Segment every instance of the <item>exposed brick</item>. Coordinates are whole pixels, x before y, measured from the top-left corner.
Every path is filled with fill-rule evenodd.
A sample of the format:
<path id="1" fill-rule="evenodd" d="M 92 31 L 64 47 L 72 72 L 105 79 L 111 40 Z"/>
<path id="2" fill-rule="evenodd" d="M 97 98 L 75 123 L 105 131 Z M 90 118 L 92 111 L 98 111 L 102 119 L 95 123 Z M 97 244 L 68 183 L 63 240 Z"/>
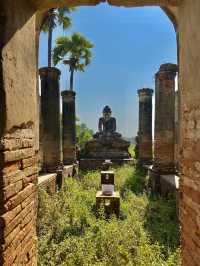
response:
<path id="1" fill-rule="evenodd" d="M 163 64 L 158 71 L 155 76 L 155 85 L 156 89 L 155 96 L 155 123 L 154 154 L 154 160 L 153 167 L 154 171 L 158 172 L 162 174 L 170 174 L 175 172 L 174 149 L 175 127 L 174 128 L 175 120 L 175 79 L 177 71 L 177 66 L 173 64 Z"/>
<path id="2" fill-rule="evenodd" d="M 14 239 L 20 232 L 21 228 L 20 230 L 20 226 L 17 226 L 10 234 L 3 239 L 3 244 L 4 242 L 3 247 L 4 249 L 9 246 Z"/>
<path id="3" fill-rule="evenodd" d="M 183 232 L 184 233 L 182 238 L 184 245 L 183 250 L 189 250 L 189 251 L 190 254 L 192 258 L 191 263 L 194 263 L 189 265 L 192 265 L 199 266 L 199 262 L 200 250 L 192 240 L 190 236 L 191 235 L 188 235 Z M 189 249 L 188 248 L 189 246 Z"/>
<path id="4" fill-rule="evenodd" d="M 24 228 L 33 218 L 34 220 L 34 217 L 35 213 L 32 209 L 29 214 L 28 212 L 28 215 L 24 217 L 22 221 L 21 222 L 21 228 Z M 35 207 L 34 205 L 33 207 Z"/>
<path id="5" fill-rule="evenodd" d="M 21 163 L 22 164 L 22 168 L 24 168 L 32 166 L 36 164 L 37 163 L 37 159 L 34 155 L 34 157 L 26 158 L 28 159 L 23 159 Z"/>
<path id="6" fill-rule="evenodd" d="M 35 150 L 32 148 L 25 148 L 27 149 L 23 149 L 14 151 L 6 151 L 2 153 L 2 160 L 5 162 L 9 162 L 16 161 L 26 158 L 30 157 L 35 155 Z"/>
<path id="7" fill-rule="evenodd" d="M 16 138 L 12 138 L 10 139 L 4 139 L 2 140 L 0 146 L 2 151 L 3 150 L 5 151 L 10 150 L 8 151 L 16 150 L 24 148 L 28 148 L 33 147 L 34 143 L 33 139 L 26 139 Z"/>
<path id="8" fill-rule="evenodd" d="M 22 217 L 21 219 L 21 213 L 20 213 L 5 227 L 4 231 L 4 235 L 3 233 L 4 237 L 5 237 L 13 231 L 14 229 L 15 228 L 20 225 Z"/>
<path id="9" fill-rule="evenodd" d="M 10 210 L 14 208 L 18 205 L 24 200 L 31 194 L 36 191 L 36 186 L 34 184 L 30 184 L 26 187 L 15 196 L 8 200 L 8 201 L 5 205 L 6 210 Z"/>
<path id="10" fill-rule="evenodd" d="M 14 183 L 20 180 L 24 180 L 22 179 L 25 178 L 25 175 L 23 171 L 19 170 L 17 170 L 17 171 L 9 175 L 3 175 L 3 181 L 2 186 L 5 187 L 9 186 L 9 185 Z"/>
<path id="11" fill-rule="evenodd" d="M 30 166 L 32 167 L 28 167 L 23 170 L 23 171 L 25 175 L 26 176 L 30 176 L 35 174 L 38 173 L 38 167 L 34 166 Z"/>
<path id="12" fill-rule="evenodd" d="M 2 169 L 2 175 L 6 175 L 5 176 L 12 174 L 17 171 L 20 167 L 20 163 L 19 161 L 17 162 L 10 162 L 3 166 L 5 167 Z"/>
<path id="13" fill-rule="evenodd" d="M 17 207 L 12 210 L 7 212 L 0 217 L 0 226 L 7 226 L 17 215 L 20 211 L 21 211 L 22 207 L 23 206 L 19 205 Z"/>
<path id="14" fill-rule="evenodd" d="M 31 195 L 22 201 L 21 205 L 23 209 L 33 201 L 37 201 L 35 192 L 31 194 L 29 194 Z"/>
<path id="15" fill-rule="evenodd" d="M 23 220 L 28 214 L 29 213 L 33 210 L 35 209 L 33 208 L 37 206 L 35 206 L 35 201 L 31 201 L 33 202 L 29 202 L 31 203 L 25 207 L 27 208 L 24 208 L 20 214 Z"/>
<path id="16" fill-rule="evenodd" d="M 7 133 L 4 138 L 7 139 L 13 139 L 11 138 L 18 139 L 33 139 L 34 137 L 34 132 L 32 128 L 23 128 L 21 129 L 21 128 L 14 131 L 16 132 L 11 133 Z"/>
<path id="17" fill-rule="evenodd" d="M 46 174 L 48 175 L 39 176 L 38 179 L 38 184 L 39 188 L 41 188 L 45 190 L 50 194 L 54 194 L 56 191 L 56 174 Z"/>
<path id="18" fill-rule="evenodd" d="M 190 199 L 196 203 L 200 205 L 200 192 L 199 190 L 195 190 L 191 187 L 187 186 L 183 186 L 182 191 L 184 194 L 189 195 L 190 195 Z"/>
<path id="19" fill-rule="evenodd" d="M 22 242 L 26 236 L 26 239 L 32 238 L 34 235 L 35 230 L 35 226 L 34 226 L 35 224 L 33 220 L 31 220 L 22 230 L 21 228 L 20 234 L 20 238 Z M 25 244 L 25 241 L 24 242 Z"/>
<path id="20" fill-rule="evenodd" d="M 19 261 L 17 259 L 17 257 L 20 257 L 16 255 L 21 254 L 21 244 L 19 243 L 15 249 L 12 245 L 12 244 L 4 251 L 3 255 L 5 262 L 5 266 L 18 265 L 21 265 L 16 263 Z"/>
<path id="21" fill-rule="evenodd" d="M 138 158 L 140 163 L 144 164 L 153 162 L 152 161 L 152 155 L 153 157 L 152 150 L 152 100 L 153 90 L 148 88 L 145 88 L 138 90 L 139 100 L 139 129 L 138 134 L 139 146 L 138 144 L 139 151 Z"/>
<path id="22" fill-rule="evenodd" d="M 23 187 L 25 187 L 30 183 L 32 183 L 37 184 L 37 180 L 38 176 L 39 175 L 35 174 L 30 176 L 25 176 L 22 181 L 23 181 Z"/>
<path id="23" fill-rule="evenodd" d="M 182 257 L 184 258 L 184 262 L 183 260 L 181 265 L 184 266 L 191 266 L 189 265 L 196 266 L 200 266 L 198 265 L 197 265 L 193 259 L 192 255 L 191 255 L 190 251 L 187 251 L 183 246 L 182 251 Z"/>
<path id="24" fill-rule="evenodd" d="M 22 190 L 22 180 L 20 180 L 16 182 L 11 184 L 3 189 L 4 196 L 4 200 L 6 200 L 15 195 L 20 191 Z"/>

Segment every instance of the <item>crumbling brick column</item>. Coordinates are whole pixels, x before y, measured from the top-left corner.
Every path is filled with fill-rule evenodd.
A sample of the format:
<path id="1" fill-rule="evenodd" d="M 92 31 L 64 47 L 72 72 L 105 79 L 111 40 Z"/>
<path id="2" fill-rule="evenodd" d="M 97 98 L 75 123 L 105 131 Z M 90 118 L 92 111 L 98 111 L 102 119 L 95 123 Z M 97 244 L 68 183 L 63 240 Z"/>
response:
<path id="1" fill-rule="evenodd" d="M 75 122 L 76 124 L 75 105 L 75 97 L 76 93 L 74 91 L 66 90 L 61 92 L 61 96 L 62 94 L 62 113 L 63 117 L 62 121 L 63 129 L 62 135 L 63 155 L 63 163 L 66 164 L 71 164 L 75 163 L 76 159 L 76 127 Z"/>
<path id="2" fill-rule="evenodd" d="M 158 71 L 155 76 L 155 125 L 154 148 L 154 157 L 153 170 L 160 174 L 169 174 L 175 172 L 174 148 L 175 132 L 175 79 L 177 71 L 177 65 L 173 64 L 163 64 Z"/>
<path id="3" fill-rule="evenodd" d="M 148 88 L 145 88 L 138 90 L 139 100 L 139 132 L 138 130 L 139 144 L 138 157 L 139 163 L 144 164 L 148 164 L 152 163 L 152 100 L 153 90 Z"/>
<path id="4" fill-rule="evenodd" d="M 59 85 L 60 71 L 56 68 L 52 68 L 44 67 L 39 70 L 40 77 L 41 81 L 41 118 L 42 130 L 41 134 L 43 151 L 43 171 L 50 172 L 54 172 L 60 167 L 61 163 L 61 139 L 60 116 L 60 96 Z"/>

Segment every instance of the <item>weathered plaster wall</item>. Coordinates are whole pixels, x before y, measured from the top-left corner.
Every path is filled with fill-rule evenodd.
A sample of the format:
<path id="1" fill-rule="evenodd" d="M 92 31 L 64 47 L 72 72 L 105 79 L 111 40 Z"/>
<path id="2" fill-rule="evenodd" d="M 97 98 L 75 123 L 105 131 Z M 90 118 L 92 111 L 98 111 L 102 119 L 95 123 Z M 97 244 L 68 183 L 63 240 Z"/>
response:
<path id="1" fill-rule="evenodd" d="M 183 264 L 185 266 L 191 265 L 189 266 L 199 265 L 200 257 L 200 88 L 200 54 L 199 50 L 200 44 L 200 33 L 199 29 L 200 25 L 200 0 L 185 0 L 180 7 L 179 31 L 180 39 L 180 73 L 179 77 L 180 95 L 181 108 L 180 133 L 180 145 L 181 149 L 180 160 L 181 184 L 180 214 L 182 229 L 182 242 Z"/>
<path id="2" fill-rule="evenodd" d="M 180 0 L 122 0 L 107 0 L 107 2 L 113 5 L 120 6 L 125 6 L 129 7 L 138 6 L 153 6 L 157 5 L 162 6 L 178 6 L 178 5 L 180 2 Z"/>
<path id="3" fill-rule="evenodd" d="M 160 6 L 169 18 L 173 24 L 176 31 L 178 24 L 177 26 L 178 16 L 178 6 L 182 0 L 75 0 L 77 1 L 71 0 L 62 0 L 58 1 L 52 0 L 46 0 L 42 1 L 38 0 L 29 0 L 29 1 L 37 10 L 37 18 L 36 20 L 37 30 L 39 30 L 45 13 L 49 8 L 56 7 L 60 6 L 60 7 L 68 5 L 69 6 L 80 6 L 89 5 L 93 6 L 98 4 L 102 2 L 106 2 L 111 5 L 128 7 L 147 6 Z"/>
<path id="4" fill-rule="evenodd" d="M 8 0 L 3 6 L 3 15 L 5 19 L 5 24 L 2 26 L 3 32 L 1 32 L 1 40 L 3 43 L 2 57 L 3 73 L 3 86 L 4 98 L 6 106 L 4 110 L 4 119 L 5 123 L 4 132 L 5 132 L 13 128 L 13 126 L 19 126 L 25 123 L 35 121 L 36 111 L 36 89 L 31 89 L 36 87 L 36 57 L 35 34 L 34 35 L 35 27 L 35 21 L 34 10 L 25 4 L 26 1 L 14 1 Z"/>
<path id="5" fill-rule="evenodd" d="M 60 1 L 52 0 L 42 0 L 44 1 L 36 0 L 29 0 L 33 5 L 37 7 L 37 9 L 42 9 L 54 7 L 59 6 L 71 6 L 90 5 L 94 5 L 98 4 L 102 2 L 107 2 L 110 4 L 117 6 L 125 6 L 129 7 L 138 6 L 151 6 L 156 5 L 169 7 L 172 6 L 178 6 L 182 0 L 75 0 L 77 1 L 71 0 L 58 0 Z"/>
<path id="6" fill-rule="evenodd" d="M 175 143 L 174 151 L 174 155 L 175 165 L 177 172 L 179 169 L 178 165 L 179 163 L 179 104 L 178 100 L 179 96 L 179 91 L 176 91 L 175 94 L 175 140 L 174 145 Z"/>
<path id="7" fill-rule="evenodd" d="M 37 174 L 37 146 L 38 136 L 36 132 L 37 126 L 37 117 L 36 76 L 36 64 L 35 27 L 35 17 L 33 8 L 28 5 L 26 0 L 8 0 L 0 2 L 0 53 L 1 57 L 0 66 L 0 163 L 0 238 L 1 245 L 0 254 L 0 265 L 36 265 L 36 224 L 37 194 L 36 190 Z"/>

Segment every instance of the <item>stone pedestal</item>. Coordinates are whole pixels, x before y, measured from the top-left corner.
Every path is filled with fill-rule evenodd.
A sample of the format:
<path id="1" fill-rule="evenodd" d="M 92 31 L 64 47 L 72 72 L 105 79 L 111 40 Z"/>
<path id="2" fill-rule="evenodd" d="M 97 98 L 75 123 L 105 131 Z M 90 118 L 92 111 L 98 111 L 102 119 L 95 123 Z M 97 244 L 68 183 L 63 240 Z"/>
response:
<path id="1" fill-rule="evenodd" d="M 177 66 L 173 64 L 163 64 L 158 71 L 155 76 L 155 119 L 154 154 L 153 171 L 160 174 L 169 174 L 175 172 L 174 150 L 175 128 L 175 79 L 177 71 Z"/>
<path id="2" fill-rule="evenodd" d="M 105 136 L 107 135 L 98 138 L 94 138 L 86 143 L 84 148 L 81 152 L 80 157 L 80 169 L 85 170 L 99 169 L 103 169 L 105 161 L 110 160 L 113 165 L 120 165 L 131 162 L 133 161 L 128 151 L 129 145 L 130 147 L 130 142 L 127 141 L 120 137 L 119 137 L 112 135 Z"/>
<path id="3" fill-rule="evenodd" d="M 76 162 L 76 127 L 75 122 L 76 124 L 75 105 L 75 97 L 76 93 L 74 91 L 66 90 L 61 92 L 61 96 L 62 94 L 62 103 L 63 117 L 62 121 L 63 129 L 62 135 L 63 153 L 63 163 L 66 165 L 72 164 Z"/>
<path id="4" fill-rule="evenodd" d="M 112 159 L 129 159 L 130 155 L 128 151 L 129 145 L 130 147 L 130 142 L 123 139 L 123 138 L 110 135 L 106 136 L 106 135 L 97 139 L 95 138 L 86 142 L 85 147 L 81 154 L 81 158 L 101 159 L 108 160 L 110 159 L 112 162 Z"/>
<path id="5" fill-rule="evenodd" d="M 60 71 L 56 68 L 52 68 L 44 67 L 39 70 L 40 77 L 41 81 L 41 133 L 40 135 L 42 143 L 43 151 L 43 171 L 50 172 L 54 172 L 60 167 L 61 163 L 61 143 L 60 120 L 60 98 L 59 85 Z"/>
<path id="6" fill-rule="evenodd" d="M 118 217 L 119 217 L 120 211 L 120 195 L 118 191 L 115 192 L 111 195 L 105 195 L 101 192 L 103 191 L 97 191 L 96 198 L 96 204 L 97 212 L 102 206 L 104 209 L 106 217 L 110 217 L 110 215 L 114 214 Z"/>
<path id="7" fill-rule="evenodd" d="M 139 120 L 138 141 L 138 159 L 139 163 L 144 164 L 151 164 L 152 162 L 152 100 L 153 90 L 148 88 L 144 88 L 139 90 L 138 89 L 139 101 Z"/>

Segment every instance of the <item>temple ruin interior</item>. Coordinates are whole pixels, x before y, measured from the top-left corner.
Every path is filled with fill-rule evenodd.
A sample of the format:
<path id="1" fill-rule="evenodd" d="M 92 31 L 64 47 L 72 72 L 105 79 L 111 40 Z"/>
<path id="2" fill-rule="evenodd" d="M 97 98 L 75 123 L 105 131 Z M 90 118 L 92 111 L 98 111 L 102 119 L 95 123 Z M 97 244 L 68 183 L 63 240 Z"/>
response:
<path id="1" fill-rule="evenodd" d="M 75 140 L 74 132 L 75 122 L 75 103 L 76 93 L 67 91 L 62 93 L 63 111 L 67 113 L 69 119 L 63 120 L 66 130 L 63 139 L 60 134 L 60 116 L 59 85 L 60 71 L 56 68 L 43 67 L 38 72 L 38 54 L 40 27 L 45 13 L 48 9 L 69 6 L 92 6 L 104 2 L 114 6 L 134 7 L 143 6 L 159 6 L 166 14 L 173 23 L 177 38 L 178 65 L 169 63 L 158 66 L 155 76 L 155 84 L 156 92 L 148 88 L 138 89 L 139 111 L 139 134 L 137 139 L 138 163 L 147 170 L 152 181 L 152 189 L 164 196 L 171 192 L 176 194 L 181 232 L 181 260 L 183 266 L 200 266 L 200 104 L 200 92 L 199 88 L 200 80 L 200 55 L 199 51 L 200 43 L 200 0 L 109 0 L 105 1 L 95 0 L 1 0 L 0 5 L 0 50 L 1 54 L 0 67 L 0 125 L 1 207 L 1 242 L 0 265 L 37 265 L 37 233 L 36 229 L 38 198 L 38 186 L 41 186 L 51 194 L 55 193 L 57 186 L 62 187 L 64 177 L 69 177 L 77 174 Z M 151 124 L 152 116 L 152 96 L 155 92 L 155 121 L 154 144 L 152 147 L 152 130 Z M 44 170 L 47 174 L 40 175 L 40 149 L 41 131 L 42 135 L 42 156 L 45 161 Z M 39 101 L 38 91 L 38 74 L 40 76 L 43 95 Z M 175 80 L 178 76 L 178 92 L 175 92 Z M 43 129 L 39 131 L 41 118 Z M 61 140 L 64 149 L 61 155 Z M 42 117 L 40 117 L 40 101 Z M 51 116 L 51 122 L 46 118 Z"/>

